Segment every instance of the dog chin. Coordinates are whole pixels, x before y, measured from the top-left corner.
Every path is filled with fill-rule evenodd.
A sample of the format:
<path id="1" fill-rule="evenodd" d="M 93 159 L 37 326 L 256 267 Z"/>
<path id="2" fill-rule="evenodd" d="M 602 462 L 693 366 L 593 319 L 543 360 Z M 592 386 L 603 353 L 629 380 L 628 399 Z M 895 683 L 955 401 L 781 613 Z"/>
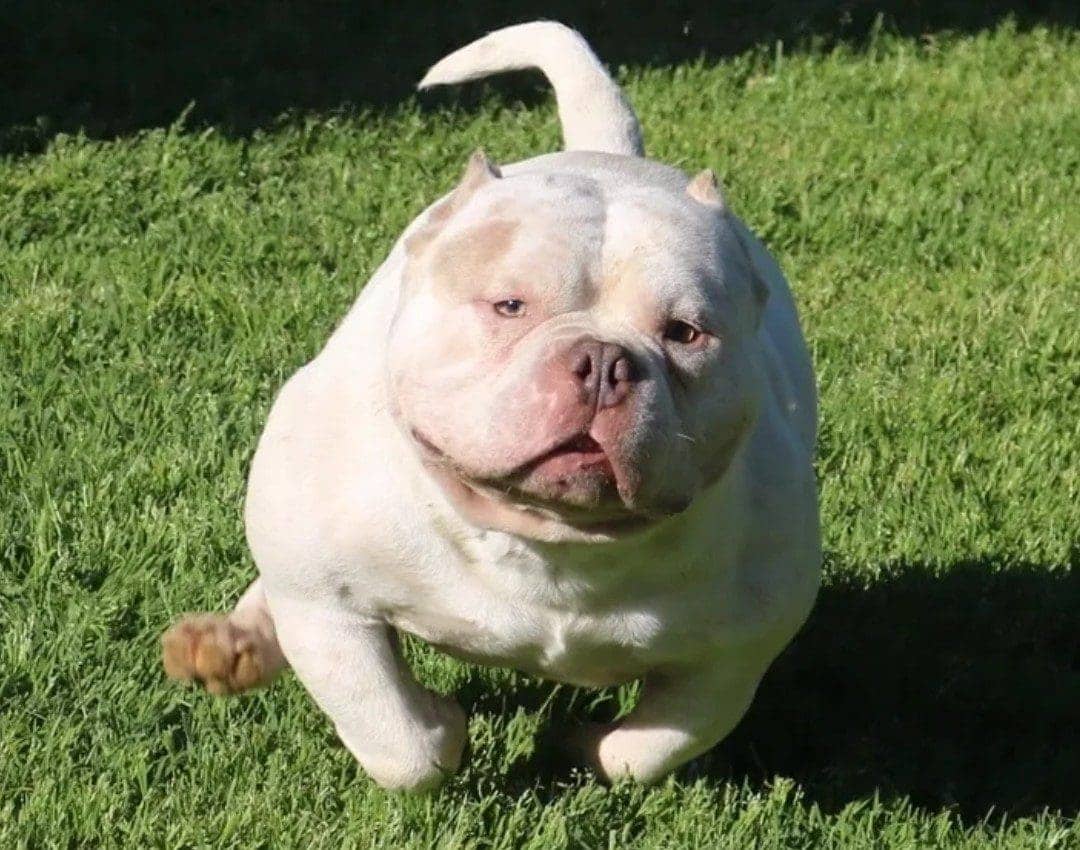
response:
<path id="1" fill-rule="evenodd" d="M 529 506 L 546 509 L 565 514 L 569 517 L 581 517 L 586 523 L 591 518 L 598 521 L 612 515 L 623 515 L 629 510 L 620 497 L 616 480 L 609 467 L 598 465 L 594 467 L 579 468 L 563 472 L 556 472 L 552 470 L 534 470 L 520 480 L 511 483 L 508 493 L 514 500 Z"/>

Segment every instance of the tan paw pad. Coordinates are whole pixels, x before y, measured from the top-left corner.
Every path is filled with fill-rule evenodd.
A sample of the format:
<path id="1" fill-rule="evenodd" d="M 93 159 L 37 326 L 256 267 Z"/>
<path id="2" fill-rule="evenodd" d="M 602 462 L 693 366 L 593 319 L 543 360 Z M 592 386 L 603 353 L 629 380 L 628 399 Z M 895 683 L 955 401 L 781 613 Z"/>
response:
<path id="1" fill-rule="evenodd" d="M 259 658 L 259 644 L 245 630 L 232 624 L 225 615 L 203 614 L 186 616 L 162 635 L 163 667 L 170 678 L 186 681 L 199 681 L 211 694 L 235 694 L 264 684 L 264 670 Z"/>

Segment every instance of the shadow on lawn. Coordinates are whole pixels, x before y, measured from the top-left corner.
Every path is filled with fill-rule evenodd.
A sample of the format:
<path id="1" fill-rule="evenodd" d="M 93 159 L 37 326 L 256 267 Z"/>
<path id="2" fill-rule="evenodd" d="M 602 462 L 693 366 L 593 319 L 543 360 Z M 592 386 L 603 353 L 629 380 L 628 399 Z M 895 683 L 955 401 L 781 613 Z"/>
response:
<path id="1" fill-rule="evenodd" d="M 665 65 L 702 56 L 712 60 L 760 45 L 846 42 L 864 43 L 880 13 L 887 29 L 911 36 L 945 30 L 976 31 L 1012 15 L 1022 28 L 1040 23 L 1076 27 L 1080 9 L 1070 0 L 936 0 L 788 0 L 767 4 L 738 0 L 722 3 L 688 0 L 666 3 L 638 0 L 584 3 L 577 0 L 471 0 L 447 5 L 408 0 L 390 5 L 362 0 L 233 0 L 225 2 L 145 4 L 131 0 L 9 0 L 3 14 L 6 43 L 0 68 L 0 152 L 36 151 L 56 133 L 83 129 L 92 137 L 106 138 L 148 127 L 168 125 L 193 101 L 192 125 L 215 124 L 225 133 L 244 133 L 272 122 L 282 113 L 332 110 L 344 105 L 384 105 L 406 97 L 427 66 L 449 50 L 499 26 L 540 17 L 559 19 L 580 29 L 611 65 Z M 530 98 L 544 87 L 533 77 L 499 84 L 498 91 Z M 475 99 L 481 87 L 473 87 L 460 96 Z"/>
<path id="2" fill-rule="evenodd" d="M 681 771 L 684 779 L 762 783 L 779 774 L 795 778 L 811 800 L 830 811 L 879 791 L 883 798 L 904 796 L 928 808 L 954 807 L 967 818 L 980 818 L 991 812 L 1021 817 L 1049 807 L 1072 815 L 1080 806 L 1080 788 L 1074 779 L 1080 756 L 1080 573 L 1029 565 L 995 571 L 995 564 L 964 562 L 937 573 L 918 565 L 901 566 L 867 588 L 841 580 L 824 589 L 808 624 L 768 674 L 748 715 L 728 740 Z M 587 694 L 565 688 L 554 699 L 552 727 L 586 715 Z M 566 779 L 567 771 L 542 745 L 532 765 L 523 765 L 521 781 Z M 464 694 L 463 703 L 473 711 L 504 712 L 506 700 L 493 694 Z M 551 695 L 551 686 L 536 685 L 508 701 L 535 710 Z M 609 695 L 605 708 L 609 716 L 615 702 Z"/>

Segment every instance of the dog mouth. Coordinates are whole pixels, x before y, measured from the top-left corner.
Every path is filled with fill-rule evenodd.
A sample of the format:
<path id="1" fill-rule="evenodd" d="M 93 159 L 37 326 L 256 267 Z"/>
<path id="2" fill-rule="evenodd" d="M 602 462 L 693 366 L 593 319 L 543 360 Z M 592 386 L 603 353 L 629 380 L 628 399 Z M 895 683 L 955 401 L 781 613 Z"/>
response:
<path id="1" fill-rule="evenodd" d="M 604 448 L 597 440 L 587 433 L 580 433 L 519 466 L 507 477 L 513 480 L 521 481 L 533 476 L 556 479 L 584 472 L 596 474 L 615 480 L 615 470 Z"/>
<path id="2" fill-rule="evenodd" d="M 587 432 L 579 432 L 506 471 L 490 475 L 478 475 L 464 468 L 423 433 L 414 428 L 410 432 L 432 468 L 444 482 L 447 476 L 474 493 L 501 502 L 513 504 L 520 510 L 548 517 L 585 532 L 620 535 L 644 528 L 657 519 L 633 509 L 621 499 L 617 470 L 605 447 Z"/>
<path id="3" fill-rule="evenodd" d="M 581 432 L 558 443 L 553 447 L 519 464 L 508 471 L 490 475 L 477 476 L 468 472 L 432 440 L 416 428 L 411 428 L 411 435 L 429 456 L 449 467 L 462 476 L 481 483 L 497 486 L 520 482 L 537 473 L 568 474 L 578 471 L 595 470 L 608 473 L 614 478 L 614 468 L 603 446 L 587 432 Z"/>

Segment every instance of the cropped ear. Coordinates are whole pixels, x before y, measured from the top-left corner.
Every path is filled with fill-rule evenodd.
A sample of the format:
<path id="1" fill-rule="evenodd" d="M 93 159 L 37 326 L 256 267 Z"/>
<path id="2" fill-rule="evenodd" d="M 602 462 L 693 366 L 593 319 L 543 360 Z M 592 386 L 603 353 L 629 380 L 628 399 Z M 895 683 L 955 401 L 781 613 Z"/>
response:
<path id="1" fill-rule="evenodd" d="M 470 194 L 484 184 L 503 177 L 500 168 L 490 161 L 482 149 L 477 149 L 471 155 L 467 163 L 466 168 L 455 192 L 457 194 L 464 191 Z"/>
<path id="2" fill-rule="evenodd" d="M 433 210 L 429 218 L 429 223 L 439 224 L 459 209 L 482 187 L 502 177 L 500 169 L 490 161 L 482 149 L 477 149 L 469 158 L 464 172 L 457 186 L 445 201 Z"/>
<path id="3" fill-rule="evenodd" d="M 720 187 L 714 172 L 710 169 L 705 169 L 697 174 L 688 184 L 686 188 L 686 194 L 699 203 L 722 211 L 726 208 Z"/>
<path id="4" fill-rule="evenodd" d="M 414 255 L 422 251 L 431 241 L 442 225 L 460 209 L 481 188 L 485 185 L 502 178 L 500 168 L 490 161 L 482 149 L 477 149 L 469 158 L 464 172 L 457 186 L 444 200 L 431 210 L 422 226 L 405 241 L 406 253 Z"/>
<path id="5" fill-rule="evenodd" d="M 743 253 L 750 269 L 751 279 L 751 290 L 755 311 L 755 327 L 760 323 L 769 295 L 768 285 L 759 264 L 755 259 L 753 248 L 747 243 L 741 223 L 731 215 L 723 197 L 717 178 L 711 169 L 705 169 L 692 178 L 686 188 L 686 194 L 699 203 L 712 208 L 724 214 L 735 239 Z"/>

